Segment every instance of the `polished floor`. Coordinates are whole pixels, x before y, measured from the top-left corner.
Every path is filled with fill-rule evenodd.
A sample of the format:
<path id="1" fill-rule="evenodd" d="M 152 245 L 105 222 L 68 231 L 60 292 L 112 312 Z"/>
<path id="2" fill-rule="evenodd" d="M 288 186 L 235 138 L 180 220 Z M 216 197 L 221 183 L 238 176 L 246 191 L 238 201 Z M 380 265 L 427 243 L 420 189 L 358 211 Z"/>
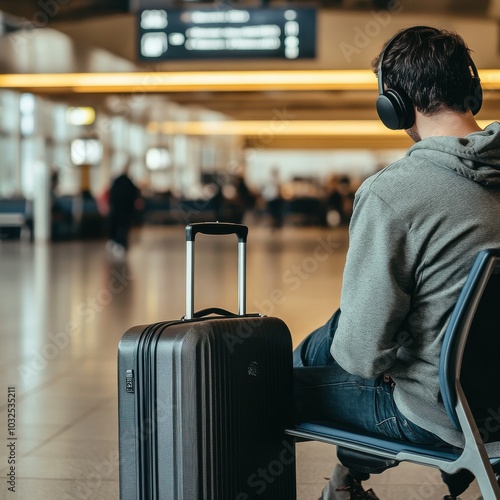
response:
<path id="1" fill-rule="evenodd" d="M 68 500 L 73 499 L 118 500 L 117 407 L 116 354 L 118 341 L 128 326 L 181 317 L 185 309 L 185 256 L 183 227 L 147 228 L 134 232 L 131 249 L 125 260 L 117 260 L 107 253 L 104 242 L 72 242 L 44 245 L 13 241 L 0 242 L 1 317 L 0 400 L 0 499 L 45 500 Z M 347 233 L 343 230 L 286 228 L 274 233 L 265 228 L 251 227 L 248 246 L 247 310 L 280 317 L 288 324 L 296 344 L 310 331 L 324 322 L 338 305 L 342 271 L 347 245 Z M 231 237 L 214 238 L 200 235 L 196 242 L 195 310 L 215 305 L 236 311 L 236 240 Z M 381 499 L 439 499 L 446 493 L 436 470 L 409 464 L 403 464 L 367 481 Z M 335 448 L 318 443 L 300 443 L 297 448 L 298 500 L 317 499 L 336 460 Z M 9 462 L 15 458 L 15 493 L 9 490 Z M 474 484 L 461 499 L 476 500 L 480 495 Z"/>

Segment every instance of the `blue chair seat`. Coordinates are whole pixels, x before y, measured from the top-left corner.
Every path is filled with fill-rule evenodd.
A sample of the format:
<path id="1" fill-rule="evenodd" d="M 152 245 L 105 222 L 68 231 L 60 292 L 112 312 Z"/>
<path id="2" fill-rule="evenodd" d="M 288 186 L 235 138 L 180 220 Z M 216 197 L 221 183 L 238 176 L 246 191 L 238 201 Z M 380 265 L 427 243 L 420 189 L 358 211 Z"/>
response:
<path id="1" fill-rule="evenodd" d="M 398 455 L 401 453 L 405 454 L 409 453 L 426 457 L 432 456 L 441 460 L 453 462 L 459 458 L 463 450 L 450 447 L 434 447 L 431 454 L 429 447 L 408 442 L 396 440 L 392 440 L 386 437 L 381 437 L 373 434 L 363 433 L 358 430 L 345 427 L 340 427 L 336 424 L 325 422 L 306 422 L 297 425 L 292 429 L 288 429 L 286 433 L 305 440 L 313 440 L 357 449 L 356 445 L 360 445 L 361 449 L 367 453 L 371 447 L 374 454 L 388 458 L 398 459 Z"/>

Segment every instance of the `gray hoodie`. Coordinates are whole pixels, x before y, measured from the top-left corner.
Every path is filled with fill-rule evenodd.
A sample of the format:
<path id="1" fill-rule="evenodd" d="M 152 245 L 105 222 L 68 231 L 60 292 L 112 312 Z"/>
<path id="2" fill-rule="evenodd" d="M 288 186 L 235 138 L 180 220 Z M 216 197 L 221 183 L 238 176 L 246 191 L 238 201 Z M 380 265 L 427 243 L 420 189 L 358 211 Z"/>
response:
<path id="1" fill-rule="evenodd" d="M 354 211 L 350 228 L 350 243 L 344 273 L 341 300 L 341 316 L 331 349 L 332 355 L 346 371 L 367 378 L 377 377 L 388 372 L 396 383 L 394 397 L 399 410 L 411 421 L 454 445 L 463 446 L 463 438 L 450 421 L 439 398 L 438 364 L 442 340 L 451 312 L 477 253 L 484 248 L 500 248 L 500 124 L 495 122 L 484 130 L 464 137 L 433 137 L 422 140 L 409 149 L 407 155 L 366 180 L 356 194 Z"/>

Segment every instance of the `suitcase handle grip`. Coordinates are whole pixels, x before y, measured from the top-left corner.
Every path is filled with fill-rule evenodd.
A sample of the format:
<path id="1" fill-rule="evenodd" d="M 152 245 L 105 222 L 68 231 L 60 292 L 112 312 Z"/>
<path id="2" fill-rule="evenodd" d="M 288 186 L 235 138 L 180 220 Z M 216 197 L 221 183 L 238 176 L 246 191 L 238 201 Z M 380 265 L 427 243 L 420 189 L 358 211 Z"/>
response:
<path id="1" fill-rule="evenodd" d="M 186 241 L 194 241 L 197 233 L 216 235 L 236 234 L 238 238 L 238 242 L 242 242 L 246 243 L 248 232 L 248 227 L 240 224 L 213 222 L 204 222 L 200 223 L 194 223 L 186 226 Z"/>
<path id="2" fill-rule="evenodd" d="M 238 315 L 242 316 L 246 314 L 246 243 L 248 231 L 248 227 L 240 224 L 213 222 L 215 223 L 195 223 L 186 225 L 186 312 L 185 319 L 191 319 L 195 318 L 194 307 L 194 242 L 196 234 L 200 233 L 216 235 L 235 234 L 238 236 Z"/>
<path id="3" fill-rule="evenodd" d="M 221 308 L 214 307 L 212 308 L 208 308 L 195 312 L 192 319 L 198 319 L 203 318 L 212 314 L 220 316 L 224 318 L 237 318 L 241 317 L 237 314 L 226 310 Z M 259 318 L 264 316 L 259 313 L 250 313 L 244 315 L 247 317 L 257 317 Z M 180 319 L 184 320 L 188 318 L 184 317 Z"/>
<path id="4" fill-rule="evenodd" d="M 201 318 L 208 315 L 213 314 L 225 317 L 238 317 L 238 315 L 234 313 L 227 310 L 220 308 L 215 307 L 211 308 L 208 308 L 198 311 L 193 314 L 193 318 Z"/>

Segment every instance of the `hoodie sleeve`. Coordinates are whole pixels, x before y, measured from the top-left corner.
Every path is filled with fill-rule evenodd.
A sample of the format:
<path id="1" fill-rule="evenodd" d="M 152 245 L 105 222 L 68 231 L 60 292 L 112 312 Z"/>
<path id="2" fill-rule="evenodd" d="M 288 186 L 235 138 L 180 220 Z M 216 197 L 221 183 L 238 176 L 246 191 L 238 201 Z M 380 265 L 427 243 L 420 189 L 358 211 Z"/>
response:
<path id="1" fill-rule="evenodd" d="M 344 272 L 341 299 L 341 314 L 338 327 L 331 348 L 332 355 L 347 372 L 366 378 L 373 378 L 389 371 L 396 361 L 398 348 L 406 334 L 400 331 L 401 326 L 408 314 L 413 286 L 412 260 L 408 247 L 408 229 L 394 210 L 369 187 L 359 190 L 356 196 L 355 206 L 350 226 L 350 240 Z"/>

